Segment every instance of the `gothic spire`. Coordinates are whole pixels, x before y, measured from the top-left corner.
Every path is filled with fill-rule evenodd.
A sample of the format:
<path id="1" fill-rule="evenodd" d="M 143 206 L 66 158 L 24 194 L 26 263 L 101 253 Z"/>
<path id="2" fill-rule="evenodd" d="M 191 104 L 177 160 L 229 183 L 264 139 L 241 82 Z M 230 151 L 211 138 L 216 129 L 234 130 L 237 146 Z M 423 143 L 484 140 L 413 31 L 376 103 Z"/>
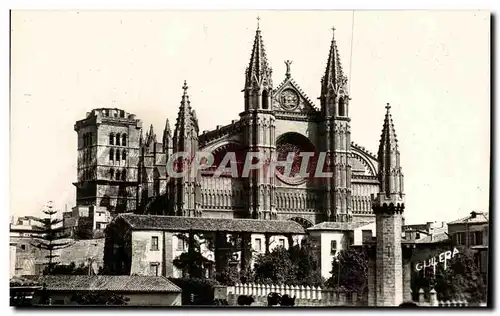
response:
<path id="1" fill-rule="evenodd" d="M 172 144 L 171 145 L 172 134 L 168 118 L 167 117 L 163 134 L 163 138 L 162 142 L 164 150 L 167 150 Z"/>
<path id="2" fill-rule="evenodd" d="M 168 117 L 166 120 L 163 136 L 163 140 L 172 136 L 171 134 L 172 134 L 169 122 L 169 121 Z"/>
<path id="3" fill-rule="evenodd" d="M 267 85 L 272 86 L 272 70 L 269 66 L 263 42 L 259 25 L 258 24 L 257 28 L 252 51 L 249 65 L 246 72 L 245 88 L 256 86 Z"/>
<path id="4" fill-rule="evenodd" d="M 322 95 L 326 94 L 330 89 L 337 90 L 341 87 L 345 87 L 347 79 L 344 75 L 336 41 L 335 38 L 335 27 L 332 28 L 333 33 L 325 74 L 322 79 Z"/>
<path id="5" fill-rule="evenodd" d="M 398 194 L 403 198 L 403 178 L 402 169 L 400 165 L 400 154 L 398 146 L 398 142 L 394 126 L 389 103 L 386 106 L 386 111 L 382 133 L 378 153 L 380 189 L 380 193 L 389 196 L 394 194 Z"/>
<path id="6" fill-rule="evenodd" d="M 155 143 L 156 141 L 156 136 L 154 132 L 153 126 L 151 123 L 149 130 L 146 134 L 146 137 L 145 144 L 148 146 Z"/>
<path id="7" fill-rule="evenodd" d="M 189 134 L 193 134 L 197 132 L 195 130 L 193 133 L 193 127 L 197 126 L 196 122 L 196 118 L 193 117 L 193 115 L 187 90 L 188 90 L 187 82 L 185 80 L 182 89 L 184 90 L 179 109 L 176 123 L 174 132 L 174 136 L 179 140 L 180 138 L 185 137 Z"/>

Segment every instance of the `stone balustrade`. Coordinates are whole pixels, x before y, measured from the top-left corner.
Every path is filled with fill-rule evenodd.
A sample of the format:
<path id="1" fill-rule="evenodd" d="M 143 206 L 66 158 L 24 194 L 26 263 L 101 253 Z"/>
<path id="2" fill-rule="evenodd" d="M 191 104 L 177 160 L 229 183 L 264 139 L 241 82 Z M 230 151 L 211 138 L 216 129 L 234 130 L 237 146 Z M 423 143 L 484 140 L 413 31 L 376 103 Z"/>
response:
<path id="1" fill-rule="evenodd" d="M 249 284 L 236 284 L 227 288 L 228 300 L 231 305 L 236 305 L 237 298 L 241 295 L 253 296 L 255 300 L 255 305 L 267 305 L 267 297 L 269 293 L 274 292 L 279 293 L 283 295 L 287 294 L 291 297 L 295 297 L 295 306 L 351 306 L 356 304 L 357 300 L 356 293 L 349 295 L 344 292 L 339 292 L 332 289 L 313 286 L 306 286 L 266 284 L 259 284 L 251 283 Z"/>

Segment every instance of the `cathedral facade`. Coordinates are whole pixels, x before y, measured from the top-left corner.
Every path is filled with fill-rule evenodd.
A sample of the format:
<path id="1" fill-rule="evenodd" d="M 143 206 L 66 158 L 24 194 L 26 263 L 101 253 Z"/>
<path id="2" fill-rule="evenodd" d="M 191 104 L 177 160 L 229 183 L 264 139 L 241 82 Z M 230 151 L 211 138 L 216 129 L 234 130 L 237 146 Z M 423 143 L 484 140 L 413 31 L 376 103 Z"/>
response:
<path id="1" fill-rule="evenodd" d="M 175 125 L 171 128 L 168 119 L 160 142 L 151 125 L 148 132 L 139 138 L 140 154 L 138 169 L 137 213 L 204 217 L 294 220 L 306 227 L 325 221 L 344 222 L 374 220 L 370 195 L 379 193 L 378 157 L 351 141 L 349 103 L 350 97 L 336 42 L 333 35 L 327 60 L 325 73 L 319 82 L 321 86 L 320 105 L 316 106 L 293 79 L 290 69 L 291 62 L 286 60 L 287 70 L 281 83 L 274 85 L 271 65 L 267 58 L 261 29 L 257 29 L 245 78 L 243 93 L 244 106 L 239 118 L 226 125 L 219 125 L 215 130 L 200 132 L 194 104 L 190 103 L 188 85 L 184 83 L 182 97 Z M 226 167 L 228 153 L 234 153 L 237 159 L 239 175 L 246 153 L 259 151 L 268 162 L 274 156 L 283 161 L 291 151 L 296 153 L 291 175 L 278 168 L 275 176 L 267 176 L 261 172 L 250 173 L 249 177 L 232 177 L 228 173 L 214 178 L 215 169 L 222 163 Z M 167 172 L 167 160 L 176 152 L 211 152 L 216 159 L 212 168 L 181 178 L 169 178 Z M 305 158 L 298 158 L 300 153 L 315 153 L 307 166 L 309 173 L 314 175 L 315 158 L 319 152 L 327 153 L 325 161 L 321 161 L 324 170 L 333 173 L 330 178 L 294 178 Z"/>

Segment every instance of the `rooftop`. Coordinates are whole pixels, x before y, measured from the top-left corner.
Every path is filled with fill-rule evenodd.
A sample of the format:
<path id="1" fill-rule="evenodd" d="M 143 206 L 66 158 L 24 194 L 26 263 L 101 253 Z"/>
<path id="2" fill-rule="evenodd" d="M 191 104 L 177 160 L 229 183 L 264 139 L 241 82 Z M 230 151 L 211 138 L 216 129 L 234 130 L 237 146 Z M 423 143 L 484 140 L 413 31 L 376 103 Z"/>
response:
<path id="1" fill-rule="evenodd" d="M 444 232 L 440 232 L 423 237 L 425 238 L 416 239 L 415 242 L 416 243 L 435 243 L 444 241 L 449 239 L 449 237 L 447 233 L 443 231 Z"/>
<path id="2" fill-rule="evenodd" d="M 313 226 L 307 229 L 309 231 L 333 230 L 340 231 L 350 231 L 363 226 L 373 223 L 373 221 L 369 221 L 367 222 L 323 222 Z"/>
<path id="3" fill-rule="evenodd" d="M 462 218 L 448 223 L 448 225 L 459 224 L 472 223 L 476 224 L 483 223 L 488 223 L 489 221 L 489 213 L 487 212 L 471 212 L 471 215 Z"/>
<path id="4" fill-rule="evenodd" d="M 57 275 L 53 276 L 39 276 L 37 281 L 41 284 L 45 283 L 46 289 L 50 291 L 101 291 L 105 290 L 119 292 L 147 292 L 151 293 L 166 292 L 181 292 L 181 289 L 166 278 L 162 276 L 154 276 L 102 275 L 93 276 L 79 275 Z"/>
<path id="5" fill-rule="evenodd" d="M 305 230 L 301 225 L 294 221 L 243 219 L 208 218 L 202 217 L 190 217 L 172 216 L 150 215 L 122 214 L 115 218 L 115 222 L 120 219 L 124 220 L 132 229 L 141 230 L 163 230 L 179 232 L 186 231 L 208 231 L 212 232 L 216 231 L 223 232 L 246 232 L 263 233 L 286 234 L 305 234 Z"/>

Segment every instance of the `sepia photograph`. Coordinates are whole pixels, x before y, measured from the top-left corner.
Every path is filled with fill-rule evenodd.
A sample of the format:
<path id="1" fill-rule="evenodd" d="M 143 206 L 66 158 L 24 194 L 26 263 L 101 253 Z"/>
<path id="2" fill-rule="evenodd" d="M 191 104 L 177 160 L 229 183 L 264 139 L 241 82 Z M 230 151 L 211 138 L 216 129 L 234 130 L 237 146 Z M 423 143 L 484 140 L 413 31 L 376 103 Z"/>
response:
<path id="1" fill-rule="evenodd" d="M 69 306 L 251 308 L 256 307 L 365 308 L 390 307 L 413 308 L 491 308 L 490 220 L 491 124 L 491 59 L 492 15 L 489 11 L 251 10 L 218 11 L 130 10 L 17 10 L 10 10 L 10 150 L 9 217 L 10 306 L 37 308 Z"/>

